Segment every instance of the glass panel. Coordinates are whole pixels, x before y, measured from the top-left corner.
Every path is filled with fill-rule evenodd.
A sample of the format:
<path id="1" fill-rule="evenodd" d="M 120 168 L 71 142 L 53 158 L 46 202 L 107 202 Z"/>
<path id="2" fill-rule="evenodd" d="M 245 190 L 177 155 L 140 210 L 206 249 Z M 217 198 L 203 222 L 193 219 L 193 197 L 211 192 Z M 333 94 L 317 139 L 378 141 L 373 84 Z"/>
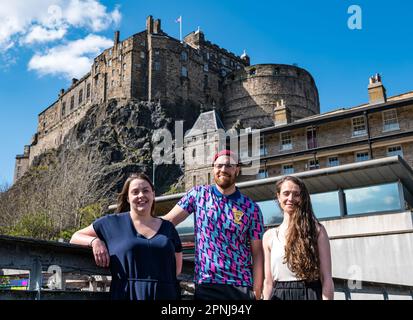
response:
<path id="1" fill-rule="evenodd" d="M 330 217 L 336 217 L 340 216 L 340 209 L 338 195 L 338 191 L 334 191 L 332 192 L 322 193 L 310 195 L 314 213 L 318 219 Z"/>
<path id="2" fill-rule="evenodd" d="M 349 189 L 345 190 L 347 209 L 349 215 L 356 214 L 397 210 L 401 210 L 398 187 L 397 183 L 390 183 L 392 184 L 387 184 L 355 189 Z"/>
<path id="3" fill-rule="evenodd" d="M 262 212 L 264 221 L 264 225 L 273 224 L 279 224 L 282 222 L 283 218 L 280 208 L 278 204 L 278 201 L 274 200 L 266 200 L 268 201 L 263 201 L 257 202 Z"/>

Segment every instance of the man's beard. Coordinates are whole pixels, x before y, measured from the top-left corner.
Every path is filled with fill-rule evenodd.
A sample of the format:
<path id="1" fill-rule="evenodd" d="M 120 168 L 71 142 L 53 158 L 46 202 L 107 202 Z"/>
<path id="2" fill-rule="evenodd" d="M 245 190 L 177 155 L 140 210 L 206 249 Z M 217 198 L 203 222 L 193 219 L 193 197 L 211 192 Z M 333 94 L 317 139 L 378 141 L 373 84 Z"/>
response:
<path id="1" fill-rule="evenodd" d="M 225 180 L 219 179 L 221 178 L 216 175 L 214 175 L 214 180 L 217 185 L 223 189 L 226 189 L 230 187 L 235 184 L 235 175 L 231 176 L 232 175 L 226 175 L 227 179 Z"/>

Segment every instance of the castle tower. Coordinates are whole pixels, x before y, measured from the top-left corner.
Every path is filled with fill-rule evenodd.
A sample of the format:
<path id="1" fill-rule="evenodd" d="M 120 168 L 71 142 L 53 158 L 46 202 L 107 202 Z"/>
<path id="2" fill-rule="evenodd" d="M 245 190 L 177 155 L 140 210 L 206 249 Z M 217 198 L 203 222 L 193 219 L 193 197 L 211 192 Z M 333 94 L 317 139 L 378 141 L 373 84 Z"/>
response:
<path id="1" fill-rule="evenodd" d="M 290 122 L 320 113 L 320 109 L 318 91 L 315 83 L 310 73 L 303 69 L 292 65 L 272 64 L 260 64 L 246 67 L 232 73 L 226 78 L 224 95 L 225 105 L 225 115 L 224 124 L 227 128 L 232 127 L 237 120 L 241 121 L 245 127 L 260 128 L 269 127 L 275 125 L 273 123 Z M 283 100 L 283 106 L 276 104 Z M 280 118 L 283 113 L 283 119 Z"/>

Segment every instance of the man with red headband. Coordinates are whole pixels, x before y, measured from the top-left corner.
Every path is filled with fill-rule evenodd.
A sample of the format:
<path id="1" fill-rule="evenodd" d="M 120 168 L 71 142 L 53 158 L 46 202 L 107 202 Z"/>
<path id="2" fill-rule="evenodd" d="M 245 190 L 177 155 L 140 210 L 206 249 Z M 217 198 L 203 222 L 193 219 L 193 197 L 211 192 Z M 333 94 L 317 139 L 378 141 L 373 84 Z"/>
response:
<path id="1" fill-rule="evenodd" d="M 257 204 L 249 198 L 241 193 L 235 185 L 235 181 L 240 172 L 238 157 L 232 152 L 228 150 L 223 150 L 215 155 L 213 165 L 213 173 L 215 185 L 194 186 L 164 218 L 176 225 L 186 219 L 190 213 L 194 213 L 195 225 L 195 300 L 247 300 L 261 297 L 263 280 L 263 260 L 262 237 L 264 229 L 262 214 Z"/>

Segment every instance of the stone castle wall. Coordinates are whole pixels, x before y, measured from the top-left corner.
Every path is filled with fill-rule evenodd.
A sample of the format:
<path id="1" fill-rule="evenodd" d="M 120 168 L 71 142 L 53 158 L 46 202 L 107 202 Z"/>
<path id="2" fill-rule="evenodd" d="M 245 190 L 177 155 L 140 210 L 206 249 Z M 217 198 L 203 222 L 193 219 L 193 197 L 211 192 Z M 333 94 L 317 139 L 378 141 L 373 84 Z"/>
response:
<path id="1" fill-rule="evenodd" d="M 291 112 L 291 121 L 314 115 L 320 113 L 320 109 L 318 91 L 312 76 L 304 69 L 289 65 L 269 64 L 263 65 L 255 65 L 244 68 L 233 73 L 226 79 L 225 92 L 225 115 L 224 123 L 225 127 L 230 128 L 239 119 L 244 127 L 262 128 L 269 127 L 274 125 L 273 116 L 277 102 L 283 100 L 286 106 Z"/>

